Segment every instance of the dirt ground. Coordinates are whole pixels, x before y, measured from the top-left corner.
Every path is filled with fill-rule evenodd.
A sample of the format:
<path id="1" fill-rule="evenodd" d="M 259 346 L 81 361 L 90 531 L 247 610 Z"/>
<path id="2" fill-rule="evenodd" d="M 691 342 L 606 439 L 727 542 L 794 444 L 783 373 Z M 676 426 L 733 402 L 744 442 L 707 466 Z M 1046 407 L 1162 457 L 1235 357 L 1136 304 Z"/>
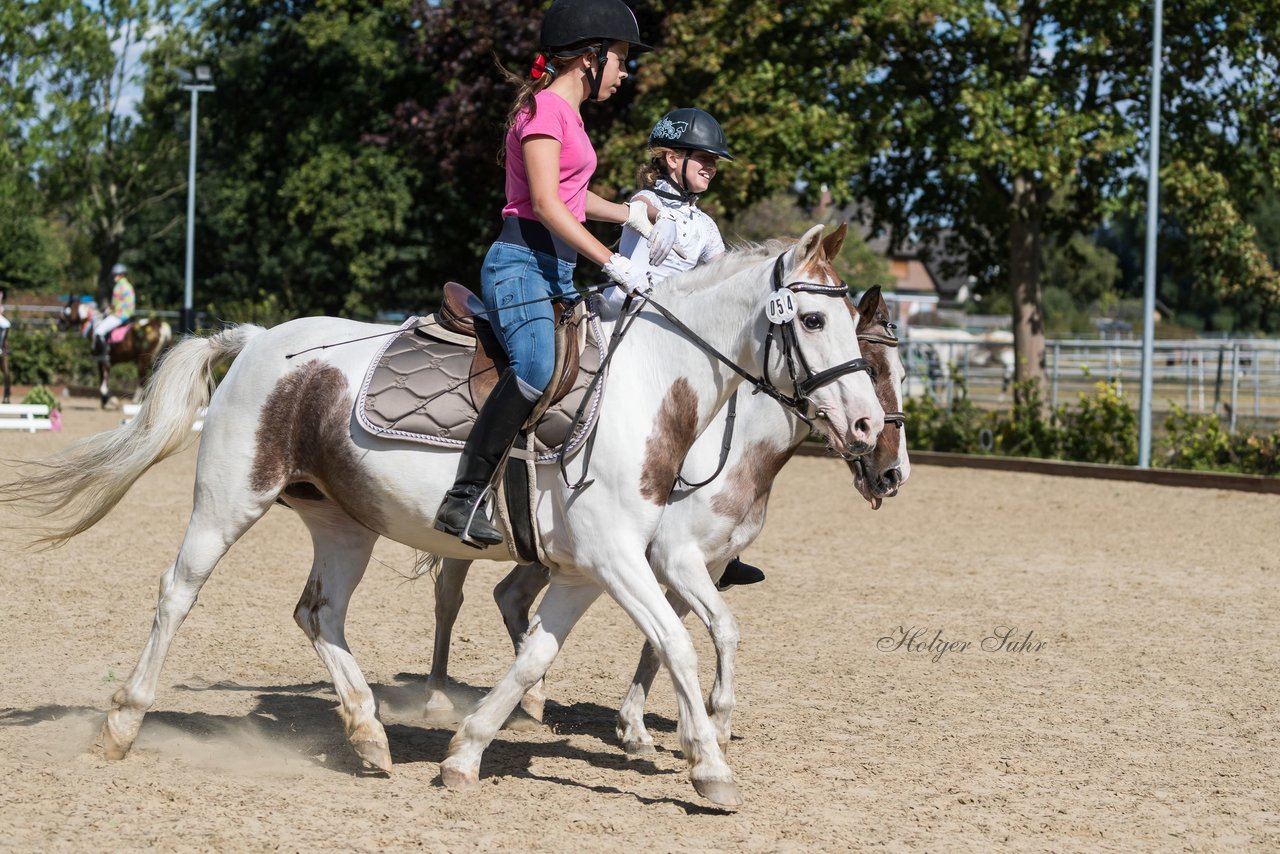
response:
<path id="1" fill-rule="evenodd" d="M 549 676 L 548 727 L 501 733 L 484 758 L 481 791 L 457 794 L 439 786 L 437 770 L 451 731 L 423 723 L 422 698 L 434 620 L 430 583 L 404 581 L 412 556 L 404 546 L 381 543 L 352 605 L 347 637 L 379 698 L 396 766 L 390 778 L 365 776 L 345 742 L 327 674 L 291 616 L 310 563 L 309 539 L 297 518 L 277 507 L 230 551 L 179 633 L 137 747 L 125 761 L 111 763 L 89 752 L 108 698 L 133 667 L 152 620 L 158 576 L 176 552 L 190 508 L 195 455 L 191 449 L 151 470 L 103 523 L 57 552 L 27 552 L 13 512 L 0 509 L 0 779 L 0 848 L 16 850 L 626 850 L 639 851 L 989 850 L 1276 849 L 1280 844 L 1280 687 L 1276 649 L 1280 593 L 1276 497 L 919 466 L 899 497 L 874 514 L 854 493 L 846 468 L 827 459 L 797 458 L 780 476 L 766 532 L 745 557 L 768 570 L 766 583 L 730 593 L 742 630 L 735 737 L 729 755 L 746 802 L 736 813 L 709 808 L 693 791 L 678 749 L 670 684 L 662 676 L 649 710 L 658 756 L 629 762 L 616 744 L 612 719 L 639 650 L 639 635 L 615 605 L 601 601 L 582 622 Z M 476 697 L 504 672 L 512 652 L 488 592 L 506 567 L 478 564 L 456 635 L 452 672 Z M 73 398 L 61 434 L 0 433 L 0 458 L 30 460 L 119 419 Z M 694 625 L 706 689 L 713 662 L 705 631 Z"/>

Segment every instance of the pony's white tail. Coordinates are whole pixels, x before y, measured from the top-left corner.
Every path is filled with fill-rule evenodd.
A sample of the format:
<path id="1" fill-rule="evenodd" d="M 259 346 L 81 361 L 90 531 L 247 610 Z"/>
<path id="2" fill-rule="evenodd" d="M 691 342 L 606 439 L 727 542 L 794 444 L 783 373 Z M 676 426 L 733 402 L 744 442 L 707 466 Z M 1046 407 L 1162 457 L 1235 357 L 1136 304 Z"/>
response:
<path id="1" fill-rule="evenodd" d="M 250 339 L 263 331 L 262 327 L 241 324 L 206 338 L 188 338 L 169 351 L 149 383 L 138 415 L 128 424 L 77 441 L 59 453 L 31 464 L 39 470 L 10 484 L 0 485 L 0 502 L 22 502 L 24 510 L 44 517 L 46 527 L 35 543 L 59 546 L 98 523 L 148 468 L 188 445 L 196 434 L 190 428 L 200 409 L 209 403 L 214 385 L 213 367 L 238 355 Z"/>

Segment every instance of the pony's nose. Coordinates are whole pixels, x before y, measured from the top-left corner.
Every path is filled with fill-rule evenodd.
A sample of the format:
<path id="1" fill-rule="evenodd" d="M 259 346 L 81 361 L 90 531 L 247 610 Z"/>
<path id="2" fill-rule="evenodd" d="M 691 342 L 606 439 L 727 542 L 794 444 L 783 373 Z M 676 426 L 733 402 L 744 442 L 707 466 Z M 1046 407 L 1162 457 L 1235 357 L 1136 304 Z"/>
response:
<path id="1" fill-rule="evenodd" d="M 850 444 L 861 444 L 869 446 L 874 445 L 879 433 L 883 426 L 883 421 L 878 427 L 870 417 L 861 417 L 852 425 Z"/>
<path id="2" fill-rule="evenodd" d="M 900 467 L 896 466 L 881 473 L 881 489 L 882 493 L 887 495 L 895 493 L 901 484 L 902 478 L 902 472 Z"/>

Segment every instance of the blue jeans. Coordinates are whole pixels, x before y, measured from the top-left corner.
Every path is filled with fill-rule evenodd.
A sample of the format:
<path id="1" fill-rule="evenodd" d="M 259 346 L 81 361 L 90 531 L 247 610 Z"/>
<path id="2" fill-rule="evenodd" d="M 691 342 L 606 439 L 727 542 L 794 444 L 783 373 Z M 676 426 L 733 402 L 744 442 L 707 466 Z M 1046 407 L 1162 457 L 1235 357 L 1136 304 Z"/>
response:
<path id="1" fill-rule="evenodd" d="M 515 374 L 529 390 L 544 391 L 551 381 L 555 358 L 554 317 L 549 297 L 572 297 L 576 295 L 572 282 L 574 263 L 524 247 L 496 241 L 490 248 L 483 263 L 481 275 L 482 296 L 490 322 L 503 343 Z"/>

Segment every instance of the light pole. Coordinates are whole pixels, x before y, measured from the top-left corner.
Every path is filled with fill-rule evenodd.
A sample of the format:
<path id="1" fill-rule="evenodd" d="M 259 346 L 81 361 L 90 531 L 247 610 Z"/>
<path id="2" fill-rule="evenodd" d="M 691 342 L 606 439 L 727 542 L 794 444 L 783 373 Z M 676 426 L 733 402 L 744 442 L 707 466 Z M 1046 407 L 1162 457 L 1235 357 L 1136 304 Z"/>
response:
<path id="1" fill-rule="evenodd" d="M 1162 34 L 1163 0 L 1155 0 L 1153 13 L 1154 17 L 1149 115 L 1150 129 L 1147 205 L 1147 224 L 1144 267 L 1143 332 L 1141 356 L 1141 378 L 1139 411 L 1139 468 L 1150 468 L 1152 436 L 1153 361 L 1158 213 L 1160 106 L 1162 63 Z"/>
<path id="2" fill-rule="evenodd" d="M 196 67 L 194 75 L 180 70 L 179 75 L 184 82 L 183 89 L 191 94 L 190 119 L 186 239 L 185 275 L 183 304 L 180 321 L 180 333 L 189 334 L 195 332 L 195 314 L 193 306 L 194 248 L 195 199 L 197 146 L 198 110 L 198 93 L 215 91 L 209 66 L 201 65 Z"/>

